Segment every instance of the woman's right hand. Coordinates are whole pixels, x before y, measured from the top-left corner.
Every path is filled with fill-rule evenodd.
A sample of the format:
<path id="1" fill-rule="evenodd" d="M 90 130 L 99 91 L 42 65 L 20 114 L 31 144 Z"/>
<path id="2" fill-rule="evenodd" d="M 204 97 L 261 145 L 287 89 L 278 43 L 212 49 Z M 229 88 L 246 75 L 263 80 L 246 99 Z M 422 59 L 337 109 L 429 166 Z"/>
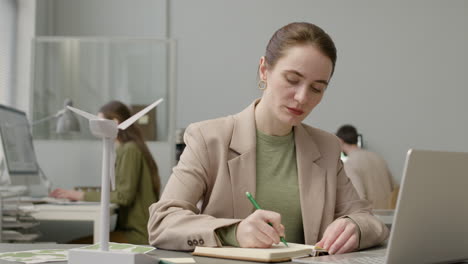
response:
<path id="1" fill-rule="evenodd" d="M 245 248 L 268 248 L 280 242 L 280 236 L 285 236 L 284 227 L 281 223 L 281 214 L 272 211 L 262 210 L 256 210 L 256 211 L 240 222 L 237 228 L 236 235 L 239 246 Z M 271 226 L 267 224 L 271 222 Z"/>
<path id="2" fill-rule="evenodd" d="M 84 193 L 81 191 L 69 190 L 58 188 L 49 193 L 50 198 L 51 197 L 58 198 L 63 198 L 68 199 L 74 201 L 79 201 L 83 200 L 84 196 Z"/>

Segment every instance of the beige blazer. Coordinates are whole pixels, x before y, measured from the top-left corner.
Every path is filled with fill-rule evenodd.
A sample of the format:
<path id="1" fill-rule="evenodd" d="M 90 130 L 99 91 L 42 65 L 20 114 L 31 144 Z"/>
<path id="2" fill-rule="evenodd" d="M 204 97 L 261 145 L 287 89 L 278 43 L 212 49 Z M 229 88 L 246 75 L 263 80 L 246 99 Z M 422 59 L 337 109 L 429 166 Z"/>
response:
<path id="1" fill-rule="evenodd" d="M 232 116 L 191 124 L 186 130 L 184 138 L 186 147 L 167 184 L 160 200 L 149 208 L 150 214 L 148 225 L 150 244 L 163 249 L 184 250 L 193 250 L 196 245 L 211 246 L 222 246 L 215 233 L 215 229 L 239 222 L 253 212 L 254 208 L 245 195 L 246 190 L 255 196 L 256 184 L 256 129 L 254 111 L 256 101 L 240 113 Z M 340 148 L 339 141 L 333 134 L 302 124 L 294 127 L 301 207 L 302 211 L 304 236 L 307 244 L 314 244 L 319 241 L 328 225 L 338 218 L 346 216 L 352 219 L 360 228 L 360 248 L 366 248 L 377 244 L 388 238 L 388 230 L 383 223 L 371 215 L 369 202 L 360 199 L 344 171 L 340 156 Z"/>

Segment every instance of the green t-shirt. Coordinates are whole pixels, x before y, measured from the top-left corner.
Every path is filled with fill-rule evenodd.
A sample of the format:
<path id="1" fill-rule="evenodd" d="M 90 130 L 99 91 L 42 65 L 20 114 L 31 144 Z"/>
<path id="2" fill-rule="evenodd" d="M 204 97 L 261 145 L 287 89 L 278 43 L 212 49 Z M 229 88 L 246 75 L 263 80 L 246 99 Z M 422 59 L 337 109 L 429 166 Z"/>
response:
<path id="1" fill-rule="evenodd" d="M 274 136 L 266 135 L 257 129 L 256 144 L 256 193 L 255 198 L 261 207 L 266 210 L 274 211 L 280 214 L 282 218 L 282 223 L 285 227 L 285 238 L 288 242 L 301 243 L 305 243 L 303 228 L 300 200 L 294 136 L 293 132 L 285 136 Z M 224 245 L 229 245 L 238 246 L 236 238 L 236 231 L 237 225 L 218 229 L 216 232 Z"/>

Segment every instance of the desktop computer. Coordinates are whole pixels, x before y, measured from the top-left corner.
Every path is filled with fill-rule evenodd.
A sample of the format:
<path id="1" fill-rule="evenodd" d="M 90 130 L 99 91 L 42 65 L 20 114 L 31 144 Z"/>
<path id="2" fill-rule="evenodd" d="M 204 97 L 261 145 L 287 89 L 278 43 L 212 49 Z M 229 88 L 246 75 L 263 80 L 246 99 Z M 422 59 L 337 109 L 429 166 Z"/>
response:
<path id="1" fill-rule="evenodd" d="M 21 111 L 4 105 L 0 105 L 0 185 L 2 189 L 15 188 L 19 186 L 25 186 L 29 196 L 46 196 L 48 192 L 48 187 L 50 183 L 42 172 L 38 164 L 34 150 L 32 137 L 29 123 L 26 114 Z"/>
<path id="2" fill-rule="evenodd" d="M 363 139 L 363 138 L 362 134 L 358 134 L 358 138 L 356 139 L 358 139 L 357 146 L 360 148 L 364 148 Z M 342 162 L 346 162 L 347 158 L 348 159 L 347 155 L 343 152 L 341 152 L 340 160 L 341 158 Z"/>

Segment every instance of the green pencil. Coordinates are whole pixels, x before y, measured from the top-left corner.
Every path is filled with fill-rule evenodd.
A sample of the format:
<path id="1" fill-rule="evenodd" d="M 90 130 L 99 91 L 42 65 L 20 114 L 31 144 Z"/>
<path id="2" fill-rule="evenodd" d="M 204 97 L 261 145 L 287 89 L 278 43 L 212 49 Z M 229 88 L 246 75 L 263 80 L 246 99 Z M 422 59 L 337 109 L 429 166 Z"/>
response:
<path id="1" fill-rule="evenodd" d="M 246 195 L 247 197 L 254 206 L 255 208 L 260 210 L 262 208 L 259 205 L 250 193 L 251 192 L 246 192 Z M 280 238 L 281 242 L 282 242 L 288 247 L 289 247 L 284 237 L 281 236 Z M 273 225 L 271 223 L 267 223 L 271 226 Z"/>

